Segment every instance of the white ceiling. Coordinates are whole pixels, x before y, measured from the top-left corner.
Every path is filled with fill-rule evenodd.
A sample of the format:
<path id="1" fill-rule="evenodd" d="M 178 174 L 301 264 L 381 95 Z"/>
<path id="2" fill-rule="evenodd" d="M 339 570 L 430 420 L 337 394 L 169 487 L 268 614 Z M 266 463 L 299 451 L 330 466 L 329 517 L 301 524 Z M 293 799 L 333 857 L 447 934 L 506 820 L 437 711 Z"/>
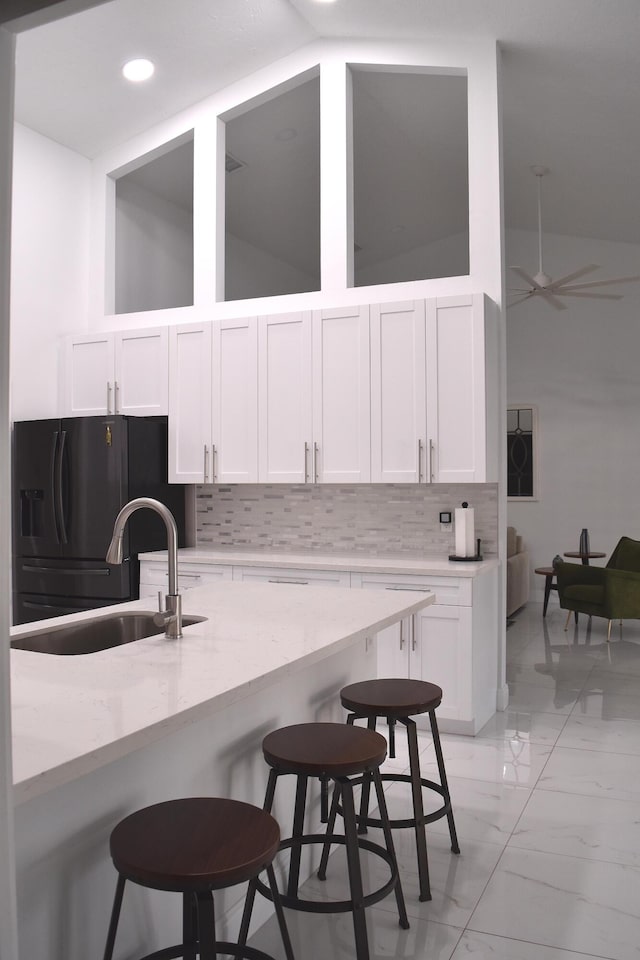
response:
<path id="1" fill-rule="evenodd" d="M 19 121 L 87 156 L 94 156 L 241 77 L 319 37 L 430 38 L 454 35 L 496 37 L 503 47 L 505 191 L 506 225 L 534 228 L 536 215 L 535 182 L 528 165 L 539 162 L 552 169 L 545 181 L 545 231 L 640 243 L 640 112 L 637 105 L 640 88 L 640 0 L 374 0 L 339 0 L 331 4 L 305 0 L 112 0 L 95 8 L 17 35 L 16 112 Z M 147 55 L 159 66 L 151 84 L 132 86 L 120 78 L 119 69 L 125 59 Z"/>

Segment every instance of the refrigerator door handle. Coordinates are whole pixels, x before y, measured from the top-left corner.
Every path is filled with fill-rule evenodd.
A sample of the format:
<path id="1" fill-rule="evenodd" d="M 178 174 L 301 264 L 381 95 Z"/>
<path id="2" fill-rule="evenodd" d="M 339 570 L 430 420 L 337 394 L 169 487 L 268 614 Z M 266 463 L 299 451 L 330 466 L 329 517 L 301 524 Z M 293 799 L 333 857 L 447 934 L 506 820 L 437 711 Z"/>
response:
<path id="1" fill-rule="evenodd" d="M 59 431 L 55 431 L 52 436 L 52 442 L 50 463 L 53 519 L 56 541 L 59 545 L 61 543 L 60 536 L 58 514 L 58 502 L 56 481 L 57 473 Z"/>
<path id="2" fill-rule="evenodd" d="M 22 563 L 20 567 L 22 572 L 33 573 L 53 572 L 57 575 L 68 575 L 78 577 L 79 575 L 92 577 L 99 576 L 110 576 L 111 572 L 109 568 L 88 569 L 49 567 L 44 564 L 40 565 L 26 563 Z"/>
<path id="3" fill-rule="evenodd" d="M 57 505 L 60 533 L 60 540 L 62 544 L 67 544 L 68 540 L 64 507 L 63 488 L 63 464 L 66 445 L 66 430 L 60 431 L 60 443 L 58 449 L 56 468 L 55 493 L 55 497 L 57 501 Z"/>

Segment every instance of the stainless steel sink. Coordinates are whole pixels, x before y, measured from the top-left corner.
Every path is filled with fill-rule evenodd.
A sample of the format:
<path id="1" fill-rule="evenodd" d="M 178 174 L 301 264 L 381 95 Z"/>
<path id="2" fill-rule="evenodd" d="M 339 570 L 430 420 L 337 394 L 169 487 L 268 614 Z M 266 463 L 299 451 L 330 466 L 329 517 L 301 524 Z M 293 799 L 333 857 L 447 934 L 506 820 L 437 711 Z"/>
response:
<path id="1" fill-rule="evenodd" d="M 164 627 L 156 625 L 153 612 L 141 611 L 119 613 L 81 622 L 52 628 L 48 631 L 16 637 L 11 640 L 11 648 L 55 655 L 74 655 L 89 654 L 145 638 L 164 634 Z M 183 616 L 182 621 L 183 627 L 207 620 L 203 617 L 191 616 Z"/>

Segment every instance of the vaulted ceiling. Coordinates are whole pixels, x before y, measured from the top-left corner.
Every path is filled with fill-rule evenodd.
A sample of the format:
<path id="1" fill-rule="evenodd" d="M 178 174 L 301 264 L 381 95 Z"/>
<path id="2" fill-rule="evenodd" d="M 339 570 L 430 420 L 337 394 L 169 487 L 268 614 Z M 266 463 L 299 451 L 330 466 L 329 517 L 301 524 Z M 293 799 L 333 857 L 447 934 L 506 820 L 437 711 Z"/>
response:
<path id="1" fill-rule="evenodd" d="M 528 167 L 535 162 L 547 165 L 545 229 L 558 233 L 640 243 L 640 127 L 638 101 L 640 86 L 640 3 L 636 0 L 423 0 L 342 0 L 324 4 L 313 0 L 113 0 L 92 9 L 19 33 L 17 44 L 16 106 L 17 120 L 90 158 L 260 67 L 320 37 L 350 37 L 410 40 L 457 36 L 497 38 L 502 47 L 506 225 L 533 229 L 536 224 L 535 183 Z M 158 64 L 153 83 L 131 87 L 120 76 L 120 67 L 130 56 L 149 56 Z M 59 4 L 62 9 L 73 9 L 73 2 Z"/>

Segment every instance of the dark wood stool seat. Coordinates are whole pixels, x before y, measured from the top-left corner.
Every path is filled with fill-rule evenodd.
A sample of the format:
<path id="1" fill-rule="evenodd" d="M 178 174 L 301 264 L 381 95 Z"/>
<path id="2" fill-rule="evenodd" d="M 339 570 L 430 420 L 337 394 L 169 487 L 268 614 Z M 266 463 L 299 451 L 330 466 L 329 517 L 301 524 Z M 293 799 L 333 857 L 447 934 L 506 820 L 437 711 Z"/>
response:
<path id="1" fill-rule="evenodd" d="M 407 730 L 410 774 L 380 773 L 382 781 L 403 782 L 411 784 L 413 814 L 410 818 L 390 819 L 390 828 L 413 828 L 415 832 L 421 901 L 431 900 L 425 825 L 446 816 L 448 821 L 452 852 L 460 853 L 435 712 L 442 699 L 442 689 L 435 684 L 421 680 L 397 678 L 362 681 L 345 687 L 341 691 L 341 704 L 350 712 L 347 721 L 350 726 L 358 719 L 366 719 L 369 731 L 375 731 L 377 718 L 385 718 L 389 726 L 389 756 L 395 757 L 395 723 L 401 722 Z M 440 782 L 433 781 L 421 776 L 416 724 L 412 717 L 426 712 L 429 717 Z M 380 820 L 369 815 L 370 788 L 367 781 L 363 780 L 360 810 L 358 825 L 360 833 L 367 833 L 367 826 L 380 826 Z M 443 800 L 442 805 L 430 813 L 424 813 L 423 788 L 439 794 Z"/>
<path id="2" fill-rule="evenodd" d="M 266 869 L 287 958 L 294 959 L 271 864 L 279 848 L 280 830 L 276 820 L 267 812 L 247 803 L 223 798 L 186 798 L 159 803 L 134 812 L 119 823 L 112 832 L 110 840 L 111 857 L 119 875 L 104 959 L 111 960 L 126 880 L 149 888 L 183 893 L 183 942 L 179 945 L 161 949 L 141 959 L 180 957 L 195 960 L 196 953 L 204 960 L 215 960 L 219 953 L 249 960 L 273 960 L 266 953 L 251 947 L 216 940 L 212 892 L 254 879 L 262 870 Z"/>
<path id="3" fill-rule="evenodd" d="M 396 898 L 400 927 L 409 928 L 379 769 L 387 754 L 386 739 L 374 731 L 338 723 L 307 723 L 281 728 L 267 735 L 263 742 L 264 757 L 270 767 L 264 809 L 270 811 L 273 804 L 278 777 L 293 774 L 296 778 L 296 793 L 292 836 L 280 841 L 280 850 L 291 850 L 285 891 L 280 894 L 283 905 L 291 909 L 319 913 L 351 912 L 353 920 L 357 960 L 369 960 L 368 939 L 364 912 L 366 907 L 378 902 L 393 891 Z M 345 846 L 350 889 L 349 900 L 312 900 L 301 897 L 299 891 L 301 851 L 304 845 L 319 844 L 323 848 L 317 877 L 325 879 L 331 845 Z M 374 785 L 380 811 L 380 822 L 385 842 L 384 846 L 359 837 L 353 794 L 353 783 L 363 780 Z M 328 824 L 326 833 L 304 833 L 304 826 L 309 777 L 319 779 L 322 785 L 333 779 L 334 785 L 333 800 L 330 813 L 323 805 L 321 819 Z M 381 858 L 389 867 L 389 879 L 375 891 L 364 894 L 359 854 L 363 850 Z M 257 877 L 250 881 L 239 940 L 245 943 L 256 890 L 270 899 L 272 893 Z M 342 815 L 344 835 L 334 833 L 338 812 Z"/>

